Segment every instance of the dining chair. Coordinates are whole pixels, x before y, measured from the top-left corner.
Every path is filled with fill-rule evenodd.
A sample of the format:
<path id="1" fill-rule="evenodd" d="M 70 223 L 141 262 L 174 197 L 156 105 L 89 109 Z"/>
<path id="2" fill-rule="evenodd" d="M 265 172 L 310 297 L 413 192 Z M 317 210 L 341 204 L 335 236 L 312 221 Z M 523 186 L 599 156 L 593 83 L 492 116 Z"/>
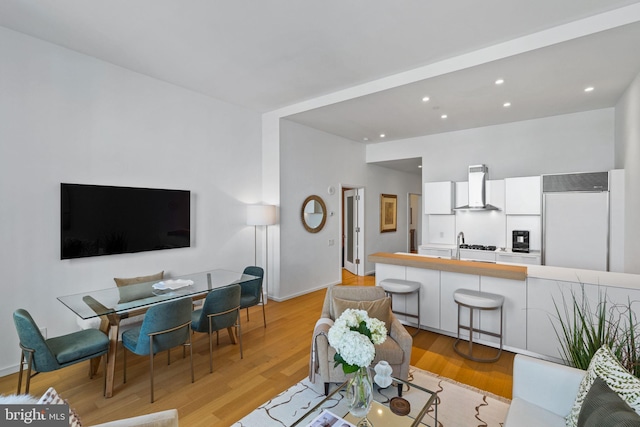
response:
<path id="1" fill-rule="evenodd" d="M 210 365 L 210 372 L 213 372 L 213 356 L 212 333 L 227 328 L 231 340 L 235 345 L 236 341 L 235 329 L 237 328 L 241 359 L 243 358 L 241 326 L 240 317 L 240 309 L 241 287 L 239 284 L 235 284 L 212 290 L 207 296 L 203 304 L 202 309 L 194 310 L 191 316 L 192 320 L 191 327 L 194 332 L 208 333 L 209 341 Z"/>
<path id="2" fill-rule="evenodd" d="M 191 382 L 194 383 L 194 377 L 191 338 L 189 327 L 191 323 L 192 302 L 191 298 L 180 298 L 150 307 L 147 311 L 141 326 L 125 331 L 122 335 L 122 339 L 124 359 L 123 367 L 124 383 L 126 383 L 126 356 L 127 350 L 138 355 L 149 355 L 150 381 L 150 402 L 154 403 L 154 368 L 153 359 L 155 354 L 165 350 L 168 352 L 168 364 L 170 364 L 170 349 L 179 346 L 189 346 L 191 377 Z"/>
<path id="3" fill-rule="evenodd" d="M 40 372 L 48 372 L 60 369 L 77 363 L 106 355 L 109 349 L 109 339 L 105 333 L 95 329 L 83 330 L 45 340 L 37 325 L 27 310 L 19 309 L 12 314 L 20 342 L 21 354 L 17 393 L 21 394 L 21 389 L 25 358 L 27 359 L 27 372 L 25 393 L 29 393 L 31 377 Z M 90 365 L 90 379 L 94 376 Z M 37 371 L 32 376 L 32 370 Z"/>
<path id="4" fill-rule="evenodd" d="M 243 274 L 257 276 L 258 278 L 241 284 L 241 296 L 240 309 L 246 309 L 247 321 L 249 321 L 249 312 L 248 308 L 260 304 L 262 307 L 264 327 L 266 328 L 266 320 L 264 298 L 262 289 L 263 285 L 264 270 L 260 267 L 256 266 L 249 266 L 244 269 Z"/>

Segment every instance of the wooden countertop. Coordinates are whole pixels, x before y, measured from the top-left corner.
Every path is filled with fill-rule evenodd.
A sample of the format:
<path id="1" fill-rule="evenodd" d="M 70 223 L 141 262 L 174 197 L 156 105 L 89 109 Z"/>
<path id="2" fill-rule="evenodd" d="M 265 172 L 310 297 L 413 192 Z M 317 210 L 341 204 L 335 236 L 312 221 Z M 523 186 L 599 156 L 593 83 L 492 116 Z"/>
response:
<path id="1" fill-rule="evenodd" d="M 487 276 L 516 280 L 526 280 L 527 274 L 527 267 L 523 266 L 508 265 L 497 263 L 443 259 L 434 257 L 406 254 L 400 254 L 379 252 L 368 256 L 369 262 L 421 268 L 474 275 Z"/>

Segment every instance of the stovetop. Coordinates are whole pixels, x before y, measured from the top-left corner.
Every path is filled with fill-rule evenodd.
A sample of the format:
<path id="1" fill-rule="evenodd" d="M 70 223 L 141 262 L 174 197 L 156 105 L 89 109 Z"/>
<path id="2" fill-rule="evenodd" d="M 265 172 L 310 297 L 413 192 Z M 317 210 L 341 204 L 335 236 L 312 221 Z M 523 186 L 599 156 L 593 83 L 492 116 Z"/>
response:
<path id="1" fill-rule="evenodd" d="M 459 249 L 468 249 L 477 250 L 490 251 L 494 251 L 498 248 L 497 247 L 492 245 L 487 245 L 467 244 L 461 244 Z"/>

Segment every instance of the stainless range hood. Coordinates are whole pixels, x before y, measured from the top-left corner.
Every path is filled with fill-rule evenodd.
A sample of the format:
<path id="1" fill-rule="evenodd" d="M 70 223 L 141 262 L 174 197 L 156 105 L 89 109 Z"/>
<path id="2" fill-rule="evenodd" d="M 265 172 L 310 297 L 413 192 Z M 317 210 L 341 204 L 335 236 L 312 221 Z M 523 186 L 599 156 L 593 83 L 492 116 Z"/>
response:
<path id="1" fill-rule="evenodd" d="M 489 169 L 484 165 L 474 165 L 469 166 L 468 179 L 468 204 L 464 206 L 454 208 L 454 210 L 469 210 L 480 211 L 501 210 L 497 207 L 486 203 L 486 177 Z"/>

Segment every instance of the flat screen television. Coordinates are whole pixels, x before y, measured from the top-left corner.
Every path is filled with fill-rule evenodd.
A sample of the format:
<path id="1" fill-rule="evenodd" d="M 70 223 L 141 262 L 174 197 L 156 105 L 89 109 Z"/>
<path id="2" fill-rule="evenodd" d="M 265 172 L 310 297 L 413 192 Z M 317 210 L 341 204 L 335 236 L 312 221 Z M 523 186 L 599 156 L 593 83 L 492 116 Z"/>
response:
<path id="1" fill-rule="evenodd" d="M 183 190 L 156 189 L 61 183 L 61 259 L 67 259 L 178 248 L 190 247 L 190 192 Z"/>

